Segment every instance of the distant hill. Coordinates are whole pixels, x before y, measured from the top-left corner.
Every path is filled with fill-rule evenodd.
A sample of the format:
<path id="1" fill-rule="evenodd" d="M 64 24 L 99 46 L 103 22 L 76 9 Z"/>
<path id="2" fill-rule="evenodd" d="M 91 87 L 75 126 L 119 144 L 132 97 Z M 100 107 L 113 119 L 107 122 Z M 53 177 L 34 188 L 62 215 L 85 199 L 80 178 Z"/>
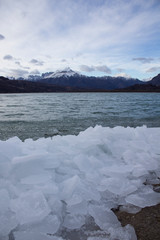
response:
<path id="1" fill-rule="evenodd" d="M 112 77 L 108 76 L 100 77 L 89 77 L 75 72 L 68 67 L 66 70 L 60 71 L 44 73 L 40 76 L 36 76 L 32 75 L 28 77 L 28 81 L 21 78 L 18 80 L 10 80 L 4 77 L 0 77 L 0 93 L 18 93 L 41 92 L 108 92 L 112 91 L 117 92 L 159 92 L 160 86 L 160 74 L 155 77 L 151 80 L 147 82 L 141 81 L 137 79 L 120 77 Z"/>
<path id="2" fill-rule="evenodd" d="M 112 91 L 116 92 L 160 92 L 160 86 L 156 86 L 151 84 L 136 84 L 135 85 L 122 89 L 118 89 Z"/>
<path id="3" fill-rule="evenodd" d="M 160 86 L 160 74 L 158 74 L 158 75 L 152 78 L 153 79 L 147 82 L 149 84 L 151 84 L 156 86 Z"/>
<path id="4" fill-rule="evenodd" d="M 32 81 L 40 82 L 42 83 L 53 84 L 57 86 L 61 86 L 66 87 L 66 86 L 79 88 L 89 90 L 111 90 L 119 88 L 123 88 L 134 85 L 135 84 L 144 84 L 144 82 L 137 79 L 120 77 L 113 77 L 109 76 L 99 77 L 91 77 L 79 74 L 80 73 L 75 72 L 69 68 L 59 71 L 47 73 L 42 74 L 38 80 L 37 76 L 32 76 Z M 31 77 L 28 79 L 31 80 Z"/>
<path id="5" fill-rule="evenodd" d="M 0 77 L 0 93 L 27 93 L 34 92 L 32 93 L 41 92 L 66 92 L 77 91 L 80 89 L 76 89 L 68 87 L 64 87 L 52 85 L 35 82 L 28 81 L 22 80 L 9 80 L 9 79 L 4 77 Z"/>

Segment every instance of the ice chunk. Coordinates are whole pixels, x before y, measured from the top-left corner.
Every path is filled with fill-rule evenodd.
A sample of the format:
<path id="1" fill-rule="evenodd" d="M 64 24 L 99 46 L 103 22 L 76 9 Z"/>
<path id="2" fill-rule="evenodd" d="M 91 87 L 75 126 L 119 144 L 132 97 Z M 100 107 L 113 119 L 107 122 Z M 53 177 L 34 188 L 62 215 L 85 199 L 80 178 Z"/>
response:
<path id="1" fill-rule="evenodd" d="M 139 213 L 137 212 L 141 211 L 141 208 L 130 204 L 126 205 L 122 206 L 124 205 L 120 206 L 119 210 L 120 208 L 120 211 L 123 211 L 134 214 Z"/>
<path id="2" fill-rule="evenodd" d="M 85 217 L 81 215 L 77 214 L 73 215 L 74 214 L 67 214 L 64 219 L 64 221 L 63 226 L 69 229 L 77 229 L 81 228 L 81 226 L 85 224 Z"/>
<path id="3" fill-rule="evenodd" d="M 116 227 L 120 226 L 120 224 L 115 214 L 111 211 L 106 210 L 104 207 L 100 206 L 90 205 L 89 208 L 89 214 L 94 218 L 95 222 L 102 230 L 106 230 L 110 227 Z"/>
<path id="4" fill-rule="evenodd" d="M 21 148 L 23 144 L 21 140 L 17 137 L 12 137 L 14 138 L 11 138 L 6 141 L 0 141 L 0 150 L 2 150 L 4 155 L 10 159 L 21 154 L 22 150 L 22 148 Z"/>
<path id="5" fill-rule="evenodd" d="M 135 193 L 137 194 L 132 194 L 128 196 L 125 198 L 126 202 L 132 204 L 141 208 L 147 207 L 148 206 L 152 206 L 157 204 L 160 203 L 160 194 L 156 192 L 155 192 L 150 188 L 146 186 L 146 187 L 139 192 Z"/>
<path id="6" fill-rule="evenodd" d="M 5 156 L 1 151 L 0 153 L 0 177 L 5 178 L 9 176 L 9 173 L 11 169 L 11 166 L 9 158 Z"/>
<path id="7" fill-rule="evenodd" d="M 0 216 L 3 212 L 4 213 L 9 210 L 10 199 L 9 196 L 8 191 L 5 189 L 1 189 L 0 192 Z"/>
<path id="8" fill-rule="evenodd" d="M 1 240 L 1 236 L 7 236 L 10 232 L 10 231 L 14 229 L 18 224 L 15 214 L 14 214 L 9 211 L 7 212 L 4 213 L 6 214 L 0 214 L 0 238 Z"/>
<path id="9" fill-rule="evenodd" d="M 62 190 L 61 193 L 61 198 L 65 200 L 68 203 L 66 204 L 72 205 L 73 202 L 76 201 L 75 203 L 79 203 L 83 200 L 94 200 L 98 201 L 100 199 L 100 195 L 99 193 L 92 184 L 88 184 L 86 181 L 85 186 L 82 180 L 79 176 L 76 175 L 64 181 L 63 182 L 61 185 Z"/>
<path id="10" fill-rule="evenodd" d="M 26 231 L 22 231 L 18 232 L 14 232 L 14 236 L 15 240 L 64 240 L 60 237 L 54 236 L 48 234 L 38 233 Z"/>
<path id="11" fill-rule="evenodd" d="M 122 228 L 123 227 L 115 228 L 117 229 L 113 228 L 109 228 L 108 230 L 110 233 L 110 239 L 113 240 L 117 239 L 120 240 L 137 240 L 137 238 L 134 228 L 130 225 L 126 225 L 126 226 Z"/>
<path id="12" fill-rule="evenodd" d="M 61 217 L 63 205 L 61 201 L 60 200 L 55 198 L 55 196 L 51 196 L 48 198 L 48 202 L 50 209 L 53 211 L 51 212 L 57 215 L 57 216 Z"/>
<path id="13" fill-rule="evenodd" d="M 36 232 L 53 234 L 57 232 L 60 226 L 60 222 L 57 216 L 55 215 L 51 215 L 47 216 L 44 220 L 43 218 L 43 221 L 33 228 L 32 227 L 32 231 Z"/>
<path id="14" fill-rule="evenodd" d="M 49 234 L 52 235 L 56 233 L 58 230 L 60 225 L 60 221 L 58 217 L 55 215 L 49 215 L 40 222 L 29 224 L 22 225 L 20 228 L 20 231 L 28 230 L 26 231 L 31 232 L 38 233 L 47 234 L 45 235 Z"/>
<path id="15" fill-rule="evenodd" d="M 1 240 L 9 240 L 9 236 L 4 236 L 6 237 L 1 237 Z"/>
<path id="16" fill-rule="evenodd" d="M 59 190 L 58 186 L 53 180 L 52 178 L 51 180 L 37 185 L 35 186 L 34 184 L 35 189 L 42 191 L 44 195 L 48 197 L 50 195 L 57 195 L 59 194 Z"/>
<path id="17" fill-rule="evenodd" d="M 46 217 L 50 212 L 50 209 L 44 196 L 40 191 L 34 191 L 32 190 L 21 194 L 18 198 L 11 201 L 11 210 L 16 213 L 17 218 L 20 224 L 36 222 L 40 221 Z"/>
<path id="18" fill-rule="evenodd" d="M 67 205 L 67 212 L 75 214 L 80 214 L 87 215 L 88 211 L 88 205 L 87 201 L 81 201 L 81 202 L 70 205 Z"/>
<path id="19" fill-rule="evenodd" d="M 32 154 L 30 155 L 18 157 L 14 157 L 12 160 L 12 164 L 13 168 L 12 169 L 12 173 L 15 177 L 18 180 L 22 178 L 28 177 L 28 176 L 36 174 L 40 174 L 45 173 L 44 169 L 44 165 L 45 161 L 44 162 L 45 156 L 38 154 Z"/>
<path id="20" fill-rule="evenodd" d="M 82 201 L 82 200 L 81 196 L 77 195 L 78 194 L 73 194 L 71 198 L 71 199 L 68 200 L 67 203 L 69 206 L 75 205 L 81 203 Z"/>
<path id="21" fill-rule="evenodd" d="M 21 183 L 24 184 L 38 184 L 43 183 L 48 181 L 53 177 L 49 174 L 51 173 L 44 172 L 44 173 L 32 175 L 29 176 L 21 179 Z"/>
<path id="22" fill-rule="evenodd" d="M 66 180 L 61 184 L 62 189 L 61 196 L 62 194 L 62 199 L 70 199 L 75 190 L 81 185 L 81 181 L 79 177 L 76 175 Z"/>
<path id="23" fill-rule="evenodd" d="M 135 166 L 132 172 L 133 176 L 138 177 L 142 176 L 147 174 L 149 172 L 145 169 L 146 168 L 142 166 L 137 164 L 137 166 Z"/>
<path id="24" fill-rule="evenodd" d="M 124 196 L 133 192 L 137 190 L 137 187 L 136 186 L 132 184 L 133 183 L 126 178 L 122 178 L 124 177 L 117 178 L 116 176 L 113 178 L 114 177 L 110 178 L 106 178 L 106 179 L 101 181 L 101 184 L 99 188 L 104 190 L 107 190 L 117 195 Z"/>

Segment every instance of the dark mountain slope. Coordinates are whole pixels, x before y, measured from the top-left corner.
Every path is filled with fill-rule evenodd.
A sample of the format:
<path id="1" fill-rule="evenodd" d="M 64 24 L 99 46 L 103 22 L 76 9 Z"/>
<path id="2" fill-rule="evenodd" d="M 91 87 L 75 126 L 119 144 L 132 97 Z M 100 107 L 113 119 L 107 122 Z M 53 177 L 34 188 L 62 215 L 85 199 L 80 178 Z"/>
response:
<path id="1" fill-rule="evenodd" d="M 79 89 L 76 89 L 68 87 L 64 87 L 52 85 L 35 82 L 28 81 L 22 80 L 9 80 L 8 78 L 0 77 L 0 93 L 22 93 L 39 92 L 65 92 L 76 91 Z"/>
<path id="2" fill-rule="evenodd" d="M 149 84 L 151 84 L 156 86 L 160 86 L 160 74 L 158 74 L 158 75 L 152 78 L 153 79 L 147 82 Z"/>
<path id="3" fill-rule="evenodd" d="M 63 76 L 56 78 L 51 78 L 39 79 L 38 83 L 39 82 L 50 84 L 53 84 L 59 86 L 68 86 L 73 87 L 93 90 L 94 89 L 112 90 L 118 88 L 123 88 L 136 84 L 143 84 L 143 82 L 137 79 L 126 79 L 122 77 L 89 77 L 82 75 L 77 75 L 68 77 Z"/>
<path id="4" fill-rule="evenodd" d="M 156 86 L 151 84 L 136 84 L 132 86 L 126 88 L 113 90 L 113 92 L 160 92 L 160 86 Z"/>

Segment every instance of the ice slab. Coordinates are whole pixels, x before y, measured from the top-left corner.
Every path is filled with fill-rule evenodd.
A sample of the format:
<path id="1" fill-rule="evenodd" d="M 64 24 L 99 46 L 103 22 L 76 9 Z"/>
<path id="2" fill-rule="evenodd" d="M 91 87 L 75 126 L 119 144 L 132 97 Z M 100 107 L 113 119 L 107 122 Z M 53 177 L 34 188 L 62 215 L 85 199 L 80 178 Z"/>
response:
<path id="1" fill-rule="evenodd" d="M 16 213 L 16 216 L 20 224 L 36 222 L 40 221 L 46 217 L 50 212 L 50 209 L 46 200 L 44 197 L 44 195 L 39 191 L 34 191 L 32 190 L 21 194 L 18 199 L 11 200 L 11 210 Z"/>
<path id="2" fill-rule="evenodd" d="M 64 219 L 63 226 L 64 227 L 66 227 L 68 229 L 80 229 L 82 225 L 83 226 L 85 223 L 85 217 L 83 215 L 77 214 L 67 214 Z"/>
<path id="3" fill-rule="evenodd" d="M 32 184 L 30 185 L 35 184 L 40 184 L 48 181 L 53 178 L 52 177 L 50 174 L 51 173 L 44 172 L 44 173 L 32 175 L 26 177 L 21 179 L 21 183 L 24 184 Z"/>
<path id="4" fill-rule="evenodd" d="M 110 240 L 116 240 L 114 239 L 123 240 L 137 240 L 137 237 L 134 229 L 131 225 L 127 225 L 123 228 L 121 227 L 114 229 L 116 228 L 111 228 L 109 229 L 110 235 Z"/>
<path id="5" fill-rule="evenodd" d="M 132 204 L 141 208 L 152 206 L 158 204 L 160 201 L 160 194 L 154 191 L 150 188 L 147 187 L 145 188 L 136 194 L 132 194 L 126 197 L 125 199 L 127 203 Z"/>
<path id="6" fill-rule="evenodd" d="M 0 192 L 0 215 L 8 211 L 9 209 L 10 202 L 10 198 L 7 190 L 5 189 L 1 189 Z"/>
<path id="7" fill-rule="evenodd" d="M 9 211 L 7 212 L 4 213 L 6 214 L 0 214 L 0 240 L 2 236 L 3 237 L 7 237 L 8 235 L 11 231 L 12 229 L 13 231 L 14 227 L 15 229 L 18 224 L 15 214 L 14 214 Z"/>
<path id="8" fill-rule="evenodd" d="M 14 232 L 14 236 L 15 240 L 64 240 L 60 237 L 54 236 L 48 234 L 38 233 L 25 231 L 22 231 L 18 232 Z"/>
<path id="9" fill-rule="evenodd" d="M 120 224 L 115 214 L 111 211 L 106 210 L 105 207 L 100 206 L 90 205 L 89 208 L 89 213 L 94 219 L 96 224 L 103 230 L 109 230 L 107 229 L 114 226 L 115 228 L 119 226 L 120 226 Z"/>

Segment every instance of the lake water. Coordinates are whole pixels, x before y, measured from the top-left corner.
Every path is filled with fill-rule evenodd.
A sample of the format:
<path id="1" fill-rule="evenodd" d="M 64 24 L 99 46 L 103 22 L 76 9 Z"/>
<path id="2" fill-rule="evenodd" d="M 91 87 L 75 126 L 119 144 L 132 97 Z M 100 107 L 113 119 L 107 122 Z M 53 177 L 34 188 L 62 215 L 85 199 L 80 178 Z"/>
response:
<path id="1" fill-rule="evenodd" d="M 23 140 L 27 138 L 31 138 L 35 139 L 43 137 L 53 136 L 57 134 L 64 135 L 73 134 L 77 134 L 82 131 L 91 126 L 100 125 L 107 127 L 123 126 L 125 127 L 129 126 L 133 127 L 145 125 L 148 127 L 160 127 L 160 93 L 42 93 L 34 94 L 0 94 L 0 139 L 5 140 L 16 135 Z"/>

